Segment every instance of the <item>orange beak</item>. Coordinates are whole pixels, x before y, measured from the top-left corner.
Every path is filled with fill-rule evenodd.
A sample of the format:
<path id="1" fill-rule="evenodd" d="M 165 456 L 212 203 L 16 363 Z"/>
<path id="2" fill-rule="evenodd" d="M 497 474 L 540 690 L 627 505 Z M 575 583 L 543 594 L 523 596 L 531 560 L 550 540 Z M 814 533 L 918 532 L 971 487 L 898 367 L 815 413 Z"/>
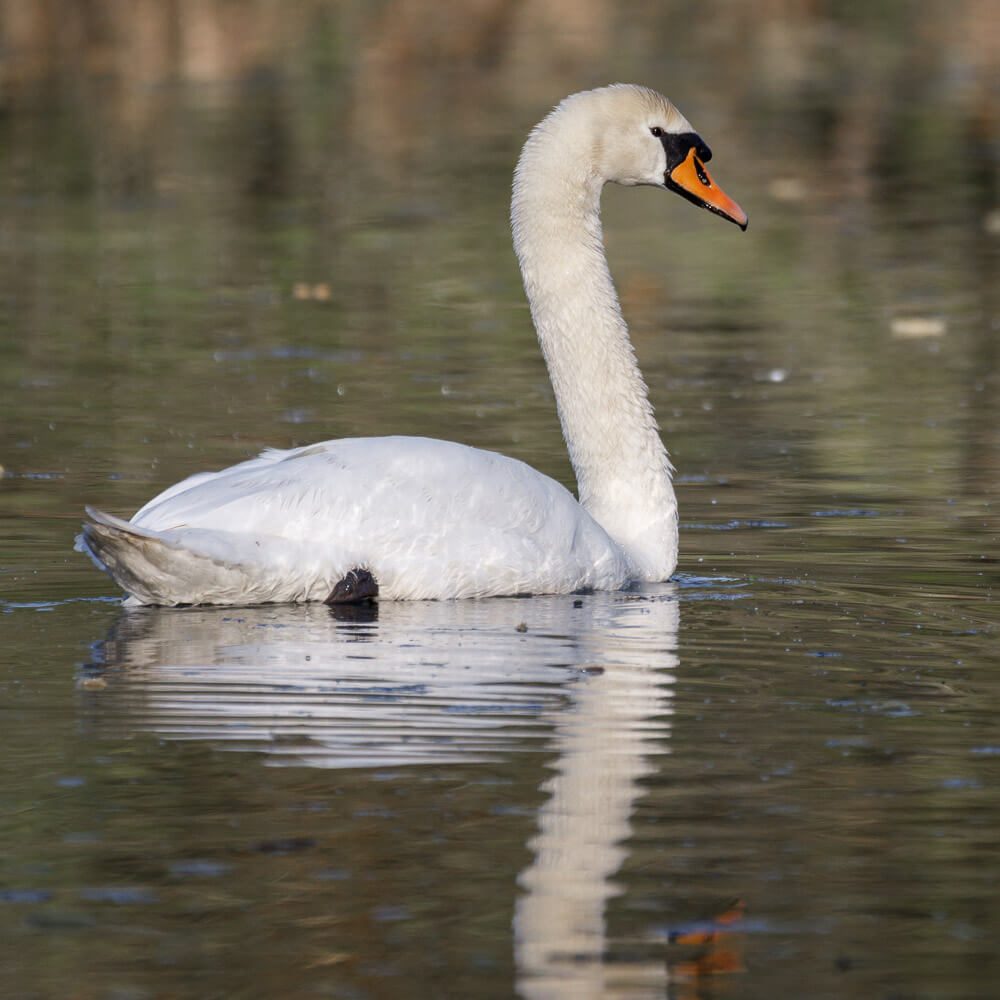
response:
<path id="1" fill-rule="evenodd" d="M 748 224 L 748 217 L 738 204 L 727 195 L 712 180 L 695 150 L 691 148 L 686 158 L 671 171 L 667 178 L 667 186 L 694 203 L 711 211 L 733 222 L 745 231 Z"/>

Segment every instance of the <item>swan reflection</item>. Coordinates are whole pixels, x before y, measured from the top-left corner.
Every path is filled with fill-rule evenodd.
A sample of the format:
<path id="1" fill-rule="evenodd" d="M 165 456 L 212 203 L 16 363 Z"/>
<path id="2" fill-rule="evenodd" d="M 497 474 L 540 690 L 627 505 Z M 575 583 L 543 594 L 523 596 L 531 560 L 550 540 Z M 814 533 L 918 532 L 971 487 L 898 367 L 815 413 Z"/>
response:
<path id="1" fill-rule="evenodd" d="M 626 860 L 631 814 L 641 793 L 640 780 L 654 769 L 653 755 L 668 751 L 678 613 L 677 601 L 660 599 L 621 609 L 612 628 L 593 635 L 590 654 L 606 668 L 575 689 L 572 702 L 553 718 L 557 753 L 552 776 L 543 786 L 549 794 L 539 811 L 538 832 L 530 845 L 534 858 L 518 879 L 524 891 L 516 907 L 514 926 L 520 994 L 528 1000 L 604 998 L 639 995 L 661 995 L 668 981 L 665 962 L 605 963 L 603 959 L 606 945 L 605 914 L 608 901 L 620 893 L 612 878 Z"/>
<path id="2" fill-rule="evenodd" d="M 613 878 L 626 859 L 631 815 L 656 755 L 668 752 L 679 608 L 670 584 L 636 594 L 594 594 L 583 597 L 393 604 L 336 616 L 323 605 L 237 609 L 128 610 L 82 671 L 81 687 L 98 688 L 93 723 L 150 732 L 167 739 L 206 741 L 216 747 L 264 752 L 268 763 L 357 768 L 495 760 L 528 750 L 554 756 L 531 847 L 532 859 L 521 873 L 513 926 L 519 990 L 524 997 L 614 997 L 662 990 L 666 983 L 665 963 L 604 963 L 606 904 L 619 893 Z"/>

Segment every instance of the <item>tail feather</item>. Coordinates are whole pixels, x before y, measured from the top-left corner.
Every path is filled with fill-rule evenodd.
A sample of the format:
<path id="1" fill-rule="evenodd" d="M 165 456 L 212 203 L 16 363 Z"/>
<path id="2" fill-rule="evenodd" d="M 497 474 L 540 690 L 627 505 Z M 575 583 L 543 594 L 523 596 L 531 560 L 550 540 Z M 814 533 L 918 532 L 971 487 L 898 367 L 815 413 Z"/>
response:
<path id="1" fill-rule="evenodd" d="M 279 538 L 182 527 L 161 531 L 142 527 L 88 506 L 82 533 L 77 536 L 75 548 L 89 556 L 99 568 L 107 572 L 129 595 L 129 605 L 234 604 L 320 600 L 328 595 L 339 568 L 322 565 L 308 546 Z"/>
<path id="2" fill-rule="evenodd" d="M 143 528 L 88 506 L 82 533 L 76 539 L 76 549 L 89 555 L 99 567 L 107 572 L 133 598 L 130 603 L 168 605 L 210 602 L 245 586 L 247 573 L 241 567 L 222 563 L 182 545 L 158 532 Z"/>
<path id="3" fill-rule="evenodd" d="M 115 532 L 154 539 L 158 538 L 157 532 L 142 528 L 116 516 L 104 512 L 87 504 L 84 509 L 89 522 L 84 524 L 84 533 L 87 534 L 89 529 L 97 530 L 102 529 L 107 532 Z"/>
<path id="4" fill-rule="evenodd" d="M 87 505 L 85 509 L 88 520 L 83 525 L 82 535 L 77 536 L 75 548 L 89 555 L 96 564 L 111 575 L 120 586 L 143 603 L 179 603 L 165 598 L 164 588 L 156 583 L 163 578 L 176 551 L 175 547 L 154 533 Z"/>

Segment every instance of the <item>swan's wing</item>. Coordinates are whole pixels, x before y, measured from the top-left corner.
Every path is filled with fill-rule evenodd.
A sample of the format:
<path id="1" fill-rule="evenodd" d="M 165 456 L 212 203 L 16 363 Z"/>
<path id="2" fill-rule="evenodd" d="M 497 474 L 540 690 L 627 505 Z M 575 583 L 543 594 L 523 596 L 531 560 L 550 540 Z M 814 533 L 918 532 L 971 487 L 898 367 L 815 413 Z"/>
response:
<path id="1" fill-rule="evenodd" d="M 258 456 L 221 471 L 196 473 L 170 486 L 145 504 L 131 519 L 134 524 L 149 511 L 165 501 L 189 490 L 202 483 L 217 480 L 220 476 L 252 468 L 259 468 L 278 461 L 305 449 L 295 449 L 285 450 L 268 448 Z"/>
<path id="2" fill-rule="evenodd" d="M 381 595 L 390 598 L 481 596 L 527 592 L 563 592 L 584 587 L 611 588 L 625 583 L 629 573 L 621 551 L 564 487 L 519 461 L 501 455 L 453 443 L 419 438 L 391 437 L 332 441 L 284 452 L 271 452 L 221 472 L 193 477 L 157 496 L 132 519 L 134 525 L 157 532 L 167 541 L 221 562 L 259 566 L 259 572 L 285 575 L 292 593 L 321 599 L 345 572 L 359 565 L 370 569 L 379 581 Z"/>

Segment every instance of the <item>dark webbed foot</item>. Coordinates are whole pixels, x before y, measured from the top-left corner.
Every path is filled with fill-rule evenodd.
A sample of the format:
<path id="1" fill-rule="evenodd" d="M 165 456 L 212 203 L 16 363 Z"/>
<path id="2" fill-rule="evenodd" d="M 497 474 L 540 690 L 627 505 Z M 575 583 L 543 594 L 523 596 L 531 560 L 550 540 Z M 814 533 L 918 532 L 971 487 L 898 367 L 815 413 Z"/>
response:
<path id="1" fill-rule="evenodd" d="M 339 581 L 335 584 L 330 594 L 323 602 L 329 605 L 340 604 L 359 604 L 373 601 L 378 595 L 379 589 L 378 584 L 374 576 L 367 569 L 352 569 Z"/>

